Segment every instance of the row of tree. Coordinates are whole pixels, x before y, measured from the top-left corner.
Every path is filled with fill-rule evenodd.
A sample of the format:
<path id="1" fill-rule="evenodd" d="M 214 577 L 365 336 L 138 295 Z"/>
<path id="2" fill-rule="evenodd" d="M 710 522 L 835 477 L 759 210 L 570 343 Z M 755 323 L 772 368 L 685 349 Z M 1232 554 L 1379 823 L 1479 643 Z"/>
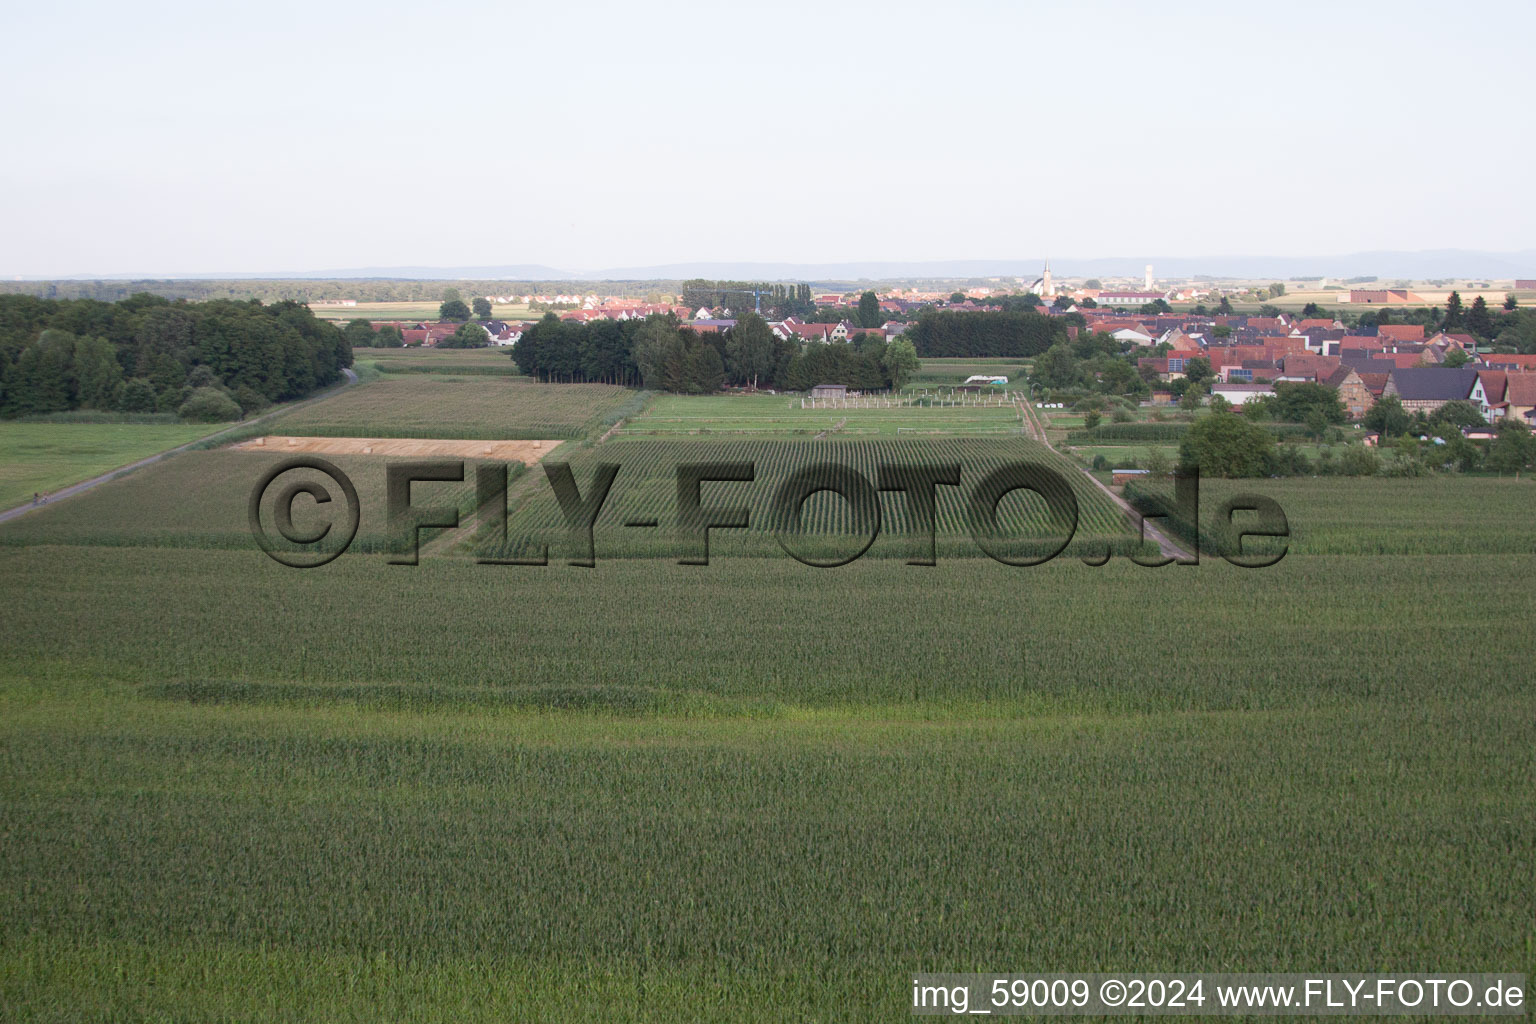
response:
<path id="1" fill-rule="evenodd" d="M 287 301 L 264 305 L 256 301 L 173 302 L 153 295 L 136 295 L 115 304 L 93 300 L 52 300 L 0 295 L 0 416 L 10 417 L 84 409 L 132 412 L 178 412 L 195 397 L 194 418 L 208 418 L 216 394 L 226 401 L 217 411 L 237 416 L 274 402 L 296 399 L 338 380 L 352 361 L 351 348 L 340 328 L 315 318 L 306 306 Z"/>
<path id="2" fill-rule="evenodd" d="M 1070 320 L 1032 312 L 998 312 L 926 311 L 919 315 L 915 323 L 903 335 L 911 340 L 919 357 L 1031 357 L 1046 352 L 1054 344 L 1067 338 Z"/>
<path id="3" fill-rule="evenodd" d="M 693 279 L 683 282 L 681 290 L 681 303 L 690 310 L 727 308 L 736 316 L 758 309 L 760 303 L 763 314 L 778 319 L 796 317 L 804 320 L 816 314 L 818 309 L 813 300 L 811 285 L 805 284 L 786 284 L 754 283 Z"/>
<path id="4" fill-rule="evenodd" d="M 806 344 L 776 335 L 762 317 L 746 313 L 729 331 L 701 333 L 684 326 L 673 316 L 653 316 L 643 320 L 570 322 L 549 314 L 525 333 L 511 354 L 522 372 L 546 381 L 640 384 L 650 388 L 683 393 L 710 393 L 727 384 L 744 387 L 804 390 L 817 384 L 840 383 L 863 390 L 903 386 L 919 368 L 913 344 L 899 337 L 888 344 L 880 334 L 862 334 L 856 343 Z"/>

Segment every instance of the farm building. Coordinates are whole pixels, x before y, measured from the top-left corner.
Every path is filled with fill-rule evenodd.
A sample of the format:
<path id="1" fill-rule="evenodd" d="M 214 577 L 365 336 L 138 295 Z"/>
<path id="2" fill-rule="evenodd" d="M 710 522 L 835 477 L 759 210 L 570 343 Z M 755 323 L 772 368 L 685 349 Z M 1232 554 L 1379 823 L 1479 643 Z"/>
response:
<path id="1" fill-rule="evenodd" d="M 1137 480 L 1150 475 L 1149 471 L 1138 469 L 1112 469 L 1111 474 L 1111 484 L 1117 486 L 1121 486 L 1132 481 Z"/>
<path id="2" fill-rule="evenodd" d="M 847 396 L 848 386 L 841 384 L 818 384 L 811 389 L 810 394 L 814 398 L 843 398 Z"/>
<path id="3" fill-rule="evenodd" d="M 1272 397 L 1275 393 L 1270 385 L 1237 383 L 1217 384 L 1212 390 L 1212 395 L 1221 397 L 1234 406 L 1241 406 L 1252 400 L 1262 397 Z"/>

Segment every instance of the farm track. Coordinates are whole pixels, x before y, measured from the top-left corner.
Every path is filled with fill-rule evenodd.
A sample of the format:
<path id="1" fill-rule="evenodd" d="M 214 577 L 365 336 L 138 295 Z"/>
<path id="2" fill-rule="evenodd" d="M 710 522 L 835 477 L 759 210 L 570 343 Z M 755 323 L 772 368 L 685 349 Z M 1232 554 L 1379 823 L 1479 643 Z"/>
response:
<path id="1" fill-rule="evenodd" d="M 1193 560 L 1194 556 L 1172 541 L 1165 532 L 1144 519 L 1131 505 L 1096 477 L 1087 468 L 1055 449 L 1048 439 L 1045 426 L 1032 402 L 1026 401 L 1022 407 L 1029 434 L 1045 447 L 1071 464 L 1123 511 L 1133 528 L 1139 524 L 1145 535 L 1156 543 L 1164 557 L 1185 561 Z"/>
<path id="2" fill-rule="evenodd" d="M 358 382 L 358 375 L 350 368 L 343 368 L 345 383 L 314 397 L 264 413 L 253 419 L 227 426 L 205 436 L 107 472 L 55 492 L 45 501 L 36 505 L 29 503 L 0 512 L 0 523 L 14 519 L 36 509 L 83 493 L 120 476 L 153 464 L 224 435 L 248 428 L 256 424 L 330 398 Z"/>

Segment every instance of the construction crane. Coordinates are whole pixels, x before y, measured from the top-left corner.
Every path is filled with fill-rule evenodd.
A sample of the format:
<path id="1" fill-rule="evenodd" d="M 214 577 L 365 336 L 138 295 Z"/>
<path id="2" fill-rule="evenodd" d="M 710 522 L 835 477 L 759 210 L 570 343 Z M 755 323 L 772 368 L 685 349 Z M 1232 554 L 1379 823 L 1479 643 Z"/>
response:
<path id="1" fill-rule="evenodd" d="M 761 316 L 761 302 L 762 288 L 760 283 L 754 284 L 751 290 L 754 298 L 754 312 Z M 722 292 L 722 297 L 732 291 L 738 291 L 745 292 L 746 289 L 728 289 Z"/>

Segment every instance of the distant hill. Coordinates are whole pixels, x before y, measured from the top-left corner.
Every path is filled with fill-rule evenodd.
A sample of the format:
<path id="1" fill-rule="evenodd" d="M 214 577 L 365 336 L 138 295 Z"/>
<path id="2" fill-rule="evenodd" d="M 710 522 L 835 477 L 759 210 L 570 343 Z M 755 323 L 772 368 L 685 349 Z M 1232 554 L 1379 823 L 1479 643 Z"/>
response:
<path id="1" fill-rule="evenodd" d="M 535 264 L 426 267 L 400 266 L 250 273 L 132 274 L 81 274 L 55 278 L 29 277 L 20 280 L 333 280 L 562 281 L 639 281 L 702 278 L 717 280 L 854 282 L 858 281 L 1011 277 L 1035 278 L 1043 267 L 1044 257 L 932 261 L 860 261 L 832 263 L 758 262 L 689 262 L 576 271 Z M 1212 277 L 1237 278 L 1349 277 L 1371 275 L 1384 279 L 1536 277 L 1536 248 L 1515 252 L 1441 249 L 1420 251 L 1379 251 L 1316 257 L 1268 256 L 1051 258 L 1052 268 L 1057 277 L 1140 277 L 1149 262 L 1158 278 Z"/>

